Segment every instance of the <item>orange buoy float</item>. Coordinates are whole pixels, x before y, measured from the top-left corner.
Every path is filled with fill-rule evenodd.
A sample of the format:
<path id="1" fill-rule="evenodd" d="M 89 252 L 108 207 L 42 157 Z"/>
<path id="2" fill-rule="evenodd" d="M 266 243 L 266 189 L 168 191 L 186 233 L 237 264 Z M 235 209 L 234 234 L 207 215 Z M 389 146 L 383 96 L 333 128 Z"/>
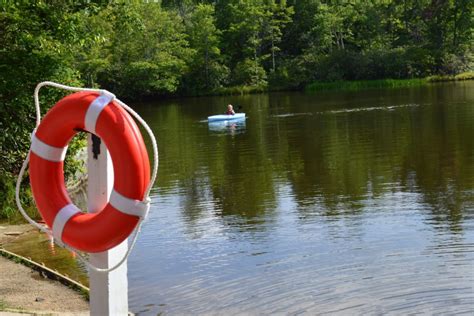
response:
<path id="1" fill-rule="evenodd" d="M 32 143 L 30 151 L 30 180 L 33 193 L 39 212 L 57 240 L 78 250 L 92 253 L 105 251 L 116 246 L 123 241 L 132 233 L 140 218 L 146 216 L 149 206 L 142 201 L 150 181 L 150 168 L 147 150 L 138 126 L 127 112 L 114 101 L 114 96 L 108 92 L 100 93 L 87 91 L 74 93 L 60 100 L 46 115 L 32 135 Z M 78 131 L 86 131 L 97 135 L 102 139 L 110 153 L 114 171 L 114 184 L 109 202 L 99 213 L 82 213 L 70 200 L 64 182 L 63 165 L 68 143 Z"/>

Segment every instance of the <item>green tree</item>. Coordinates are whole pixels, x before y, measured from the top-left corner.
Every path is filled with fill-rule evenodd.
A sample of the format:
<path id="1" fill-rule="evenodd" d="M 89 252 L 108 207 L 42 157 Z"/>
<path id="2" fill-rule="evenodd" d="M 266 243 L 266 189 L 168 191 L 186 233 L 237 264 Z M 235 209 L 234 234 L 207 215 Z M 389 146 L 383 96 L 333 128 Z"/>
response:
<path id="1" fill-rule="evenodd" d="M 0 160 L 0 216 L 10 217 L 16 210 L 14 199 L 14 182 L 29 148 L 30 136 L 35 124 L 35 109 L 32 95 L 35 87 L 41 81 L 50 80 L 77 86 L 81 84 L 80 75 L 78 71 L 72 67 L 73 53 L 87 35 L 80 32 L 77 26 L 82 23 L 82 7 L 60 2 L 53 4 L 42 2 L 37 2 L 29 4 L 21 2 L 13 3 L 3 2 L 0 8 L 0 79 L 0 128 L 2 132 L 0 136 L 0 150 L 2 154 Z M 64 94 L 54 89 L 43 89 L 41 95 L 42 109 L 43 113 Z M 74 146 L 68 152 L 70 156 L 74 154 Z"/>
<path id="2" fill-rule="evenodd" d="M 137 98 L 147 96 L 173 93 L 177 91 L 182 78 L 188 71 L 188 65 L 195 52 L 189 47 L 182 20 L 176 13 L 163 10 L 158 3 L 131 4 L 121 3 L 112 5 L 109 18 L 113 23 L 114 32 L 111 50 L 112 59 L 110 67 L 99 75 L 99 82 L 102 86 L 107 87 L 114 91 L 119 95 L 130 98 Z"/>
<path id="3" fill-rule="evenodd" d="M 107 6 L 99 7 L 92 4 L 83 11 L 82 19 L 82 23 L 77 25 L 78 31 L 87 35 L 80 40 L 80 48 L 74 51 L 74 58 L 71 66 L 80 71 L 82 77 L 88 86 L 92 87 L 97 85 L 98 74 L 106 72 L 110 69 L 113 51 L 112 41 L 114 33 L 113 24 L 108 20 L 110 16 L 110 10 Z"/>
<path id="4" fill-rule="evenodd" d="M 219 49 L 221 32 L 215 27 L 214 6 L 207 4 L 198 4 L 192 13 L 187 28 L 187 32 L 189 36 L 190 47 L 196 51 L 190 65 L 191 70 L 184 84 L 185 88 L 190 91 L 211 91 L 216 88 L 221 86 L 227 78 L 229 71 L 227 67 L 222 62 L 221 50 Z"/>
<path id="5" fill-rule="evenodd" d="M 474 8 L 474 2 L 469 0 L 454 0 L 452 8 L 452 48 L 454 52 L 459 53 L 465 53 L 472 45 L 472 40 L 473 34 L 472 30 L 474 25 L 474 20 L 473 16 Z"/>
<path id="6" fill-rule="evenodd" d="M 287 54 L 294 57 L 301 55 L 304 50 L 313 45 L 311 31 L 314 26 L 314 15 L 317 10 L 321 0 L 306 0 L 302 1 L 298 0 L 288 0 L 288 5 L 292 7 L 294 12 L 292 21 L 285 29 L 282 36 L 282 42 L 281 49 Z"/>
<path id="7" fill-rule="evenodd" d="M 262 49 L 264 30 L 264 24 L 269 17 L 269 13 L 262 0 L 254 0 L 246 1 L 240 0 L 229 4 L 230 14 L 229 18 L 230 22 L 229 27 L 226 32 L 228 47 L 233 53 L 232 60 L 235 64 L 234 73 L 235 80 L 233 82 L 236 84 L 244 84 L 256 86 L 262 85 L 266 85 L 266 73 L 262 66 L 262 62 L 270 56 L 267 54 L 263 54 Z M 251 61 L 252 65 L 248 62 Z"/>
<path id="8" fill-rule="evenodd" d="M 286 0 L 281 1 L 277 2 L 274 0 L 270 0 L 267 4 L 267 10 L 269 10 L 268 19 L 265 23 L 267 27 L 266 33 L 266 39 L 269 43 L 272 60 L 271 68 L 274 73 L 276 70 L 276 54 L 281 51 L 279 45 L 282 39 L 283 30 L 286 25 L 292 21 L 292 16 L 294 13 L 293 7 L 287 5 Z"/>

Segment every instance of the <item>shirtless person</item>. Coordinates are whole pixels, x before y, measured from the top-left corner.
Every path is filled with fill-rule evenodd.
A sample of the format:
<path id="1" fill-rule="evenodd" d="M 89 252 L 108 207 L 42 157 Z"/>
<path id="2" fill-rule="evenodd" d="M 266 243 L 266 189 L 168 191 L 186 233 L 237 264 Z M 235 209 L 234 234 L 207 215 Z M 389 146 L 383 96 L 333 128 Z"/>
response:
<path id="1" fill-rule="evenodd" d="M 229 115 L 235 115 L 235 113 L 233 109 L 233 107 L 230 103 L 229 105 L 228 103 L 227 110 L 226 114 Z"/>

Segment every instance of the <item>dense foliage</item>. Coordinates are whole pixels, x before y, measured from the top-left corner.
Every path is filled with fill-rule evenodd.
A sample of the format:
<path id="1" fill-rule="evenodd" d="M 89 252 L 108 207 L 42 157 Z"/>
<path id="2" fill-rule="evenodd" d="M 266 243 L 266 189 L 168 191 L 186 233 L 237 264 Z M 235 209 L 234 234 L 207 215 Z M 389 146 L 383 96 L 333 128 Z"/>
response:
<path id="1" fill-rule="evenodd" d="M 178 0 L 114 2 L 90 1 L 73 2 L 52 0 L 30 2 L 0 2 L 0 149 L 2 153 L 0 164 L 0 210 L 11 204 L 12 179 L 17 174 L 28 147 L 29 135 L 34 125 L 32 92 L 36 83 L 45 80 L 53 80 L 68 84 L 105 87 L 123 98 L 134 99 L 160 95 L 221 93 L 224 89 L 238 86 L 259 90 L 269 88 L 284 89 L 299 88 L 316 81 L 363 80 L 390 78 L 396 79 L 422 77 L 433 75 L 451 75 L 472 69 L 473 15 L 474 2 L 469 0 L 411 0 L 399 1 L 377 0 L 232 0 L 226 1 Z M 42 94 L 43 104 L 51 104 L 62 95 L 49 89 Z"/>

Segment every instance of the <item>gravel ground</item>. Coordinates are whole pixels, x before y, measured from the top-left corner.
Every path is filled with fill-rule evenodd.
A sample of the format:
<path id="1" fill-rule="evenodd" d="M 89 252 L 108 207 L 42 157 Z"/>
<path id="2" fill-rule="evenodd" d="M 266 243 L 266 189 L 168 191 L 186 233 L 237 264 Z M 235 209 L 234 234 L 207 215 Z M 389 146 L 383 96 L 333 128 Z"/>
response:
<path id="1" fill-rule="evenodd" d="M 89 308 L 88 302 L 79 294 L 58 282 L 49 280 L 41 276 L 39 272 L 30 269 L 20 264 L 15 263 L 5 258 L 0 257 L 0 310 L 11 309 L 30 311 L 74 314 L 88 314 Z"/>
<path id="2" fill-rule="evenodd" d="M 80 294 L 70 289 L 58 282 L 46 279 L 38 272 L 0 256 L 0 315 L 10 315 L 10 312 L 24 313 L 28 315 L 34 314 L 73 315 L 89 315 L 89 304 Z M 14 237 L 10 235 L 5 235 L 6 231 L 21 232 L 29 228 L 22 225 L 17 227 L 7 226 L 0 227 L 0 235 L 4 235 L 0 239 L 0 246 L 3 241 Z"/>

